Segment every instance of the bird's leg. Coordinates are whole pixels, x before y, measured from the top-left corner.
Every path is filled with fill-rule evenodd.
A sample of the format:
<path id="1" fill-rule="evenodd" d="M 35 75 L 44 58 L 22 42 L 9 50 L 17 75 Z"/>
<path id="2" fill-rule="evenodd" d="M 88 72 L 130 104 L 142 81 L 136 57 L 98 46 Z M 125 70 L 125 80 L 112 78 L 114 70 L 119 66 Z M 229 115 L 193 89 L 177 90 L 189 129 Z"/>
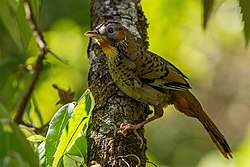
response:
<path id="1" fill-rule="evenodd" d="M 127 124 L 123 125 L 125 124 L 121 124 L 120 131 L 124 132 L 125 131 L 129 129 L 135 129 L 135 130 L 140 128 L 146 124 L 150 122 L 163 116 L 163 108 L 154 106 L 154 115 L 151 117 L 140 123 L 135 125 Z"/>
<path id="2" fill-rule="evenodd" d="M 137 138 L 137 139 L 141 141 L 140 148 L 141 148 L 143 144 L 143 140 L 136 130 L 140 128 L 146 124 L 150 122 L 163 116 L 163 108 L 154 106 L 154 115 L 151 117 L 140 123 L 135 125 L 127 124 L 121 124 L 119 132 L 125 135 L 127 130 L 132 129 L 133 129 L 133 132 Z"/>
<path id="3" fill-rule="evenodd" d="M 135 125 L 127 124 L 124 125 L 124 124 L 121 125 L 120 130 L 121 131 L 125 131 L 129 129 L 138 129 L 145 125 L 146 124 L 152 121 L 161 117 L 162 117 L 163 113 L 163 109 L 162 107 L 158 107 L 154 106 L 154 115 L 151 117 L 140 123 Z"/>

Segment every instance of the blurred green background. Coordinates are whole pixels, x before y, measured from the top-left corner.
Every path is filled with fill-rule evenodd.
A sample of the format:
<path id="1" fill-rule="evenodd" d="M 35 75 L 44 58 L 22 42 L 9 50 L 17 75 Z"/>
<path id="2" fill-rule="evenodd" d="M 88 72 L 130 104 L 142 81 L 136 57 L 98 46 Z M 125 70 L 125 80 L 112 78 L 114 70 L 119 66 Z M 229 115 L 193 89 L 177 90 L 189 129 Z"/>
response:
<path id="1" fill-rule="evenodd" d="M 200 100 L 208 114 L 221 130 L 232 147 L 234 154 L 234 159 L 227 160 L 222 157 L 213 144 L 202 125 L 195 119 L 189 118 L 178 112 L 172 107 L 167 108 L 162 118 L 145 126 L 147 139 L 149 160 L 161 167 L 250 167 L 249 159 L 250 155 L 250 110 L 250 46 L 246 47 L 242 30 L 243 26 L 237 0 L 215 0 L 214 9 L 205 31 L 202 27 L 202 6 L 201 1 L 193 0 L 159 0 L 155 2 L 148 0 L 142 0 L 142 6 L 150 25 L 148 31 L 150 46 L 150 50 L 162 56 L 180 68 L 188 77 L 193 88 L 193 92 Z M 75 93 L 75 100 L 87 89 L 87 75 L 89 66 L 86 52 L 89 38 L 83 37 L 83 33 L 89 29 L 90 25 L 89 0 L 43 0 L 38 18 L 38 24 L 51 50 L 61 58 L 67 60 L 69 64 L 64 64 L 49 54 L 46 59 L 42 72 L 25 115 L 25 119 L 38 127 L 49 121 L 60 106 L 55 104 L 59 99 L 57 92 L 52 86 L 53 82 L 64 89 L 71 88 Z M 29 42 L 26 48 L 18 44 L 11 36 L 20 31 L 14 28 L 11 34 L 1 20 L 0 28 L 0 102 L 13 117 L 30 82 L 33 72 L 33 68 L 38 52 L 34 39 Z M 2 3 L 0 14 L 7 11 Z M 15 25 L 10 20 L 9 25 Z M 26 23 L 17 22 L 21 25 Z M 5 22 L 9 21 L 7 17 Z"/>

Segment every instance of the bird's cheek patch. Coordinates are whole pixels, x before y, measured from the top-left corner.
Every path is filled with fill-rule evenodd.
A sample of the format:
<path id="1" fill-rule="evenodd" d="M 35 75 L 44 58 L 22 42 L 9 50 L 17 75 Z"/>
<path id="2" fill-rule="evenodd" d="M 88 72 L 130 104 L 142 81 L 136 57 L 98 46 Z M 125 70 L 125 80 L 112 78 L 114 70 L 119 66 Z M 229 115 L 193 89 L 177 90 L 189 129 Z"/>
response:
<path id="1" fill-rule="evenodd" d="M 116 34 L 116 39 L 119 41 L 125 40 L 126 36 L 126 32 L 124 31 L 118 31 Z"/>

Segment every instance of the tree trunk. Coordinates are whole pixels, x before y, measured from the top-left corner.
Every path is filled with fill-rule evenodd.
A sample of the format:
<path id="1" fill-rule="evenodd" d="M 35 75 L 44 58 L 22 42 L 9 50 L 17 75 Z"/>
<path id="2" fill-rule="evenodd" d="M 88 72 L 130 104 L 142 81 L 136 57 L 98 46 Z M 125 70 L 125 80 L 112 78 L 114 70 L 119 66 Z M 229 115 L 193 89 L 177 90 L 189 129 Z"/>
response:
<path id="1" fill-rule="evenodd" d="M 126 167 L 139 165 L 140 166 L 146 166 L 147 157 L 146 156 L 146 140 L 144 137 L 144 128 L 137 129 L 138 135 L 131 130 L 128 130 L 126 135 L 117 132 L 117 131 L 122 123 L 129 123 L 134 124 L 139 123 L 146 119 L 146 118 L 150 112 L 148 106 L 132 99 L 119 90 L 111 78 L 110 74 L 109 74 L 105 56 L 100 47 L 91 39 L 90 40 L 88 50 L 88 54 L 90 62 L 90 67 L 88 81 L 89 86 L 95 99 L 96 105 L 92 115 L 90 127 L 88 133 L 88 163 L 90 166 L 94 162 L 99 164 L 102 166 L 122 166 Z M 139 0 L 128 0 L 124 1 L 118 0 L 92 0 L 91 5 L 91 29 L 94 29 L 99 24 L 109 20 L 118 21 L 127 27 L 135 37 L 144 47 L 148 48 L 147 36 L 147 32 L 146 30 L 148 26 L 140 4 Z"/>

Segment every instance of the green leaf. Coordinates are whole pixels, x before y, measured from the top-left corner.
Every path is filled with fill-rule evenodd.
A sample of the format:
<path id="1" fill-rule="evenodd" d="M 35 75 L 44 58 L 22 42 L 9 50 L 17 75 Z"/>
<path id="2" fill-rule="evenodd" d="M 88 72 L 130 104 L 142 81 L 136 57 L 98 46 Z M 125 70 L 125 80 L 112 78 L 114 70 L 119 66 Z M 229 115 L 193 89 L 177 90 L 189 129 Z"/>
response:
<path id="1" fill-rule="evenodd" d="M 3 167 L 7 166 L 18 167 L 23 167 L 21 166 L 30 167 L 37 167 L 39 166 L 39 162 L 38 157 L 33 150 L 33 149 L 17 125 L 13 123 L 8 113 L 0 103 L 0 140 L 2 144 L 1 143 L 0 160 L 0 166 Z"/>
<path id="2" fill-rule="evenodd" d="M 94 105 L 94 100 L 92 95 L 88 89 L 82 96 L 78 102 L 77 106 L 75 107 L 74 112 L 68 123 L 68 124 L 63 131 L 63 133 L 60 139 L 60 142 L 54 155 L 54 159 L 53 164 L 54 165 L 51 165 L 56 167 L 61 159 L 72 146 L 81 133 L 84 127 L 87 128 L 87 126 L 92 109 L 93 111 Z"/>
<path id="3" fill-rule="evenodd" d="M 73 155 L 81 157 L 85 159 L 86 159 L 87 151 L 87 140 L 85 135 L 81 135 L 75 142 L 67 153 Z"/>
<path id="4" fill-rule="evenodd" d="M 28 43 L 32 35 L 32 33 L 25 16 L 25 14 L 23 2 L 22 0 L 18 1 L 8 0 L 0 0 L 1 8 L 0 13 L 0 17 L 4 25 L 8 31 L 13 40 L 20 49 L 24 50 L 28 45 Z"/>
<path id="5" fill-rule="evenodd" d="M 34 135 L 30 136 L 26 139 L 32 142 L 40 142 L 45 141 L 46 138 L 44 136 L 38 135 Z"/>
<path id="6" fill-rule="evenodd" d="M 239 4 L 241 9 L 241 12 L 243 16 L 242 15 L 242 20 L 244 23 L 244 33 L 246 44 L 247 45 L 250 39 L 250 1 L 248 0 L 239 0 Z"/>
<path id="7" fill-rule="evenodd" d="M 45 148 L 45 143 L 47 142 L 44 141 L 41 143 L 40 144 L 38 147 L 38 151 L 40 164 L 40 167 L 47 167 L 46 161 Z"/>
<path id="8" fill-rule="evenodd" d="M 76 159 L 73 159 L 76 157 L 72 157 L 69 155 L 65 156 L 63 158 L 63 166 L 66 167 L 68 166 L 72 167 L 76 167 L 81 166 L 76 163 Z"/>
<path id="9" fill-rule="evenodd" d="M 213 8 L 214 0 L 203 0 L 203 28 L 206 29 L 207 23 L 209 19 Z"/>
<path id="10" fill-rule="evenodd" d="M 75 103 L 69 103 L 60 108 L 54 116 L 50 122 L 48 130 L 46 137 L 46 142 L 45 146 L 46 150 L 46 159 L 48 164 L 51 165 L 54 159 L 54 157 L 53 156 L 57 149 L 57 147 L 60 141 L 60 138 L 63 132 L 63 130 L 67 124 L 73 112 L 75 105 Z"/>

